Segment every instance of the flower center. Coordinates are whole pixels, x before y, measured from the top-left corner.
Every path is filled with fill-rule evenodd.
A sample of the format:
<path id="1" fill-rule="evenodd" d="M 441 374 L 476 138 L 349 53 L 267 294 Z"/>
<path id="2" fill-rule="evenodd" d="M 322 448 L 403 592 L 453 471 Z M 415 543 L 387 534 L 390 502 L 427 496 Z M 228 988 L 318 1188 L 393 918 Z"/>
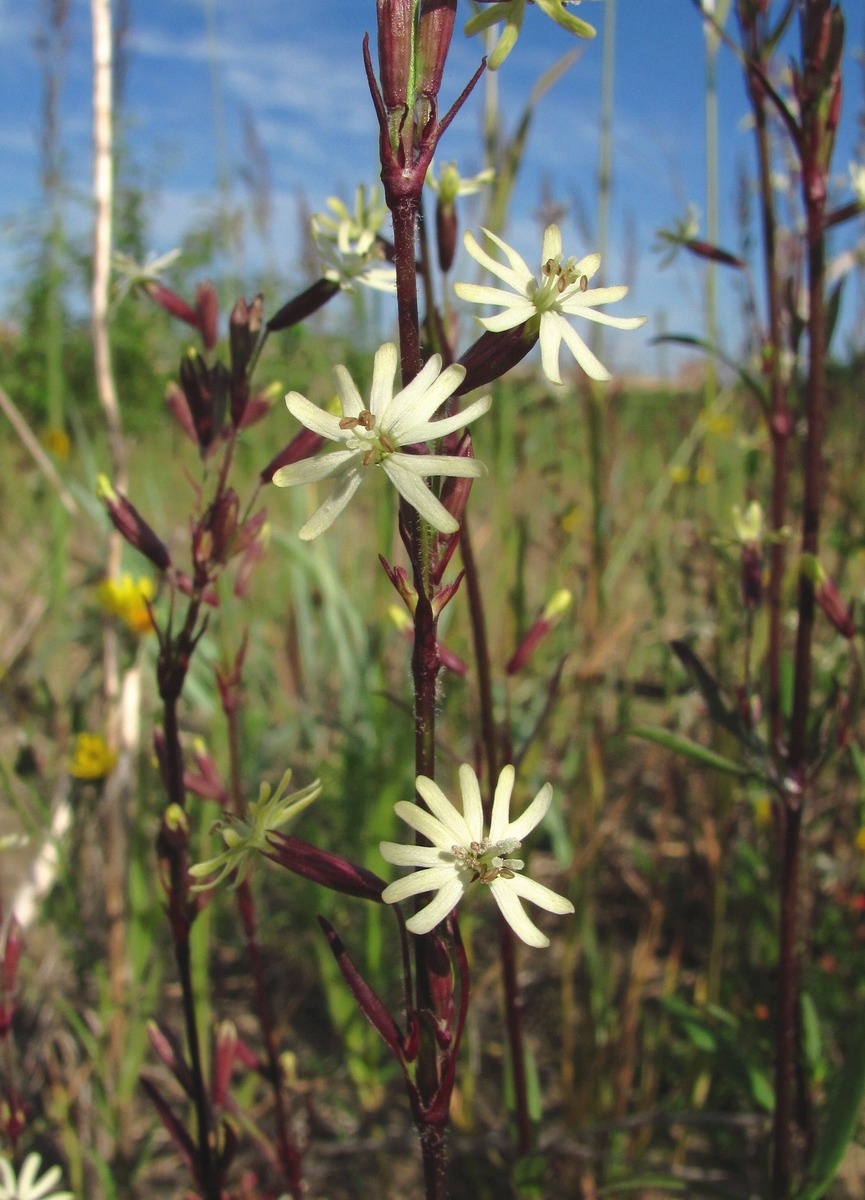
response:
<path id="1" fill-rule="evenodd" d="M 352 450 L 364 450 L 362 461 L 363 466 L 379 465 L 397 449 L 386 432 L 374 433 L 376 417 L 370 410 L 364 409 L 358 417 L 343 417 L 339 423 L 340 429 L 355 431 L 355 436 L 347 440 L 347 444 Z"/>
<path id="2" fill-rule="evenodd" d="M 559 254 L 548 259 L 541 267 L 542 282 L 538 285 L 534 280 L 529 286 L 530 298 L 539 312 L 554 310 L 566 290 L 577 284 L 580 291 L 585 291 L 589 285 L 587 276 L 578 274 L 576 270 L 576 259 L 571 257 L 563 264 L 562 255 Z"/>
<path id="3" fill-rule="evenodd" d="M 514 877 L 515 873 L 523 868 L 524 864 L 522 860 L 506 857 L 521 846 L 517 839 L 506 839 L 492 844 L 487 837 L 480 842 L 474 841 L 467 847 L 453 845 L 451 850 L 455 858 L 463 866 L 474 873 L 473 877 L 482 883 L 489 884 L 499 877 L 509 879 Z"/>

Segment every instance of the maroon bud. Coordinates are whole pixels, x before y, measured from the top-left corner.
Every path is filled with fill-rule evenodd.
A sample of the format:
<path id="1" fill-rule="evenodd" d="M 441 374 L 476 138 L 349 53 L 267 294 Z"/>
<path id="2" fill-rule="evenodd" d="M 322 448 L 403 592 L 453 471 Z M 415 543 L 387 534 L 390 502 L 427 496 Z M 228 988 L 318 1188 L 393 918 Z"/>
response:
<path id="1" fill-rule="evenodd" d="M 186 1061 L 180 1042 L 167 1026 L 158 1023 L 154 1020 L 147 1020 L 146 1025 L 147 1036 L 154 1051 L 189 1096 L 194 1096 L 194 1084 L 191 1071 Z"/>
<path id="2" fill-rule="evenodd" d="M 501 377 L 526 357 L 538 340 L 539 331 L 535 317 L 512 329 L 499 333 L 486 331 L 463 355 L 459 361 L 466 369 L 466 376 L 454 394 L 458 396 L 464 395 Z"/>
<path id="3" fill-rule="evenodd" d="M 417 52 L 418 67 L 417 74 L 419 94 L 425 98 L 434 101 L 439 92 L 444 68 L 450 45 L 456 13 L 456 0 L 422 0 L 418 35 Z"/>
<path id="4" fill-rule="evenodd" d="M 231 421 L 237 428 L 242 424 L 249 398 L 249 388 L 248 367 L 258 341 L 262 323 L 263 307 L 263 297 L 259 294 L 249 306 L 243 298 L 238 301 L 231 315 L 229 327 L 231 370 Z"/>
<path id="5" fill-rule="evenodd" d="M 450 960 L 444 941 L 438 934 L 431 933 L 426 939 L 424 948 L 428 982 L 433 1014 L 435 1021 L 435 1034 L 441 1048 L 447 1048 L 452 1040 L 452 1025 L 454 1012 L 453 977 Z"/>
<path id="6" fill-rule="evenodd" d="M 454 203 L 445 201 L 439 196 L 436 207 L 436 236 L 440 270 L 445 273 L 449 271 L 455 256 L 458 234 L 458 221 Z"/>
<path id="7" fill-rule="evenodd" d="M 437 647 L 440 661 L 443 666 L 454 674 L 460 677 L 465 677 L 468 669 L 466 662 L 448 648 L 443 643 L 439 642 Z"/>
<path id="8" fill-rule="evenodd" d="M 260 473 L 261 483 L 270 483 L 277 470 L 284 466 L 312 457 L 321 447 L 324 443 L 324 437 L 304 428 L 295 437 Z"/>
<path id="9" fill-rule="evenodd" d="M 409 612 L 413 615 L 417 602 L 417 592 L 405 568 L 399 566 L 391 567 L 383 555 L 379 555 L 379 560 L 394 588 L 400 596 Z"/>
<path id="10" fill-rule="evenodd" d="M 844 603 L 838 590 L 833 580 L 827 576 L 822 582 L 818 583 L 815 589 L 815 598 L 819 606 L 837 632 L 843 637 L 849 640 L 854 639 L 856 632 L 856 627 L 852 618 L 851 611 Z"/>
<path id="11" fill-rule="evenodd" d="M 195 301 L 198 319 L 197 324 L 206 352 L 212 351 L 216 344 L 218 335 L 218 299 L 215 287 L 211 282 L 207 281 L 197 285 Z"/>
<path id="12" fill-rule="evenodd" d="M 106 476 L 100 476 L 97 493 L 105 505 L 110 519 L 115 527 L 129 544 L 135 548 L 161 571 L 167 570 L 171 564 L 171 557 L 165 545 L 132 504 L 112 487 Z"/>
<path id="13" fill-rule="evenodd" d="M 237 1030 L 233 1022 L 229 1020 L 223 1020 L 217 1029 L 215 1042 L 214 1063 L 211 1087 L 211 1095 L 214 1105 L 222 1107 L 228 1098 L 238 1039 Z"/>
<path id="14" fill-rule="evenodd" d="M 192 351 L 180 361 L 180 381 L 187 403 L 202 457 L 206 457 L 223 427 L 229 387 L 229 377 L 227 369 L 219 362 L 209 369 L 198 352 Z"/>
<path id="15" fill-rule="evenodd" d="M 514 675 L 528 665 L 537 648 L 571 605 L 573 595 L 566 589 L 559 589 L 551 598 L 531 627 L 521 640 L 517 649 L 506 666 L 506 674 Z"/>
<path id="16" fill-rule="evenodd" d="M 234 542 L 240 506 L 239 496 L 233 488 L 228 488 L 209 508 L 194 532 L 192 542 L 193 561 L 197 564 L 226 563 L 234 553 Z"/>
<path id="17" fill-rule="evenodd" d="M 156 280 L 147 280 L 142 285 L 144 290 L 150 298 L 171 315 L 181 320 L 197 330 L 199 326 L 199 315 L 179 296 Z"/>
<path id="18" fill-rule="evenodd" d="M 172 415 L 183 430 L 194 444 L 198 445 L 198 439 L 194 423 L 184 393 L 176 383 L 170 382 L 166 385 L 165 402 Z"/>
<path id="19" fill-rule="evenodd" d="M 321 278 L 304 291 L 281 307 L 267 323 L 267 330 L 271 333 L 280 331 L 298 324 L 322 307 L 341 290 L 338 283 L 325 278 Z"/>
<path id="20" fill-rule="evenodd" d="M 272 850 L 266 856 L 297 874 L 332 890 L 363 899 L 381 902 L 381 894 L 385 887 L 384 881 L 364 867 L 322 850 L 291 835 L 272 832 L 267 837 Z"/>
<path id="21" fill-rule="evenodd" d="M 684 247 L 697 257 L 701 257 L 720 264 L 743 270 L 747 267 L 745 261 L 713 244 L 697 239 L 689 239 L 684 242 Z"/>
<path id="22" fill-rule="evenodd" d="M 271 404 L 264 393 L 256 393 L 246 404 L 241 418 L 238 424 L 238 429 L 247 429 L 261 421 L 271 410 Z"/>
<path id="23" fill-rule="evenodd" d="M 414 96 L 409 96 L 415 38 L 415 0 L 377 0 L 378 41 L 379 53 L 379 74 L 382 97 L 388 114 L 405 114 L 409 105 L 413 105 Z"/>

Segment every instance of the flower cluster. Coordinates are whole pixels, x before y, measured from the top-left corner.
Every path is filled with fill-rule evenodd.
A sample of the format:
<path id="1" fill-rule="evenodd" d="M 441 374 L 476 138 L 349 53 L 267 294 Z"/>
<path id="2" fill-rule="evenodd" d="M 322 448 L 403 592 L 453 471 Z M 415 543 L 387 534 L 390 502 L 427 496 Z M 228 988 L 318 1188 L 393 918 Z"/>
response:
<path id="1" fill-rule="evenodd" d="M 520 900 L 528 901 L 554 914 L 574 913 L 573 903 L 521 873 L 525 862 L 513 856 L 524 838 L 543 820 L 553 798 L 550 784 L 544 785 L 521 816 L 511 822 L 509 812 L 515 777 L 513 765 L 504 767 L 497 782 L 488 834 L 484 834 L 483 806 L 477 775 L 467 763 L 460 768 L 459 777 L 462 800 L 461 814 L 432 779 L 419 775 L 415 784 L 429 811 L 407 802 L 398 802 L 394 810 L 410 827 L 430 841 L 430 847 L 383 842 L 379 845 L 383 858 L 394 865 L 422 868 L 388 886 L 381 896 L 386 903 L 394 903 L 434 890 L 437 895 L 405 924 L 415 934 L 426 934 L 450 914 L 471 884 L 477 882 L 488 886 L 505 920 L 525 944 L 545 948 L 550 942 L 524 911 Z"/>
<path id="2" fill-rule="evenodd" d="M 617 318 L 596 311 L 599 307 L 621 300 L 629 290 L 624 286 L 589 288 L 589 282 L 599 269 L 601 259 L 598 254 L 563 261 L 561 233 L 558 225 L 550 224 L 544 233 L 540 271 L 534 275 L 517 252 L 489 230 L 482 231 L 505 255 L 507 266 L 485 252 L 470 232 L 465 233 L 464 243 L 471 256 L 512 290 L 462 283 L 455 284 L 456 295 L 470 302 L 501 307 L 502 312 L 480 320 L 485 329 L 494 333 L 513 329 L 527 322 L 538 323 L 543 369 L 550 382 L 560 384 L 559 351 L 563 341 L 582 369 L 591 378 L 598 381 L 610 380 L 610 374 L 568 323 L 565 316 L 582 317 L 599 324 L 626 330 L 640 329 L 646 322 L 647 317 Z"/>
<path id="3" fill-rule="evenodd" d="M 286 396 L 287 409 L 311 431 L 344 447 L 320 458 L 310 458 L 282 467 L 273 474 L 274 484 L 284 487 L 330 479 L 337 481 L 332 492 L 298 533 L 302 540 L 313 539 L 331 526 L 360 486 L 371 467 L 381 467 L 400 494 L 437 531 L 448 534 L 457 532 L 458 522 L 423 482 L 429 476 L 479 477 L 485 469 L 476 459 L 450 455 L 405 452 L 401 449 L 436 440 L 462 428 L 489 409 L 490 397 L 479 399 L 457 414 L 432 422 L 431 417 L 454 392 L 466 374 L 464 368 L 456 364 L 443 370 L 440 356 L 434 355 L 410 384 L 394 396 L 394 383 L 398 362 L 397 348 L 388 342 L 375 355 L 369 405 L 364 403 L 346 368 L 338 365 L 334 370 L 342 414 L 340 418 L 323 410 L 295 391 Z"/>

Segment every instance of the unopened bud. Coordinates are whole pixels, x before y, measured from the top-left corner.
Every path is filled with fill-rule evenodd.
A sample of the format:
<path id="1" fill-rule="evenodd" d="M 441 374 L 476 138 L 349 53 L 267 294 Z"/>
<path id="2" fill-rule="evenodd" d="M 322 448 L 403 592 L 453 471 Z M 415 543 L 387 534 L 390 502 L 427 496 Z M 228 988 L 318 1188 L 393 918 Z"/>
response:
<path id="1" fill-rule="evenodd" d="M 115 490 L 106 476 L 100 475 L 98 480 L 97 494 L 104 504 L 112 523 L 128 543 L 141 553 L 160 570 L 167 570 L 171 564 L 171 557 L 165 545 L 132 504 L 123 496 Z"/>
<path id="2" fill-rule="evenodd" d="M 180 381 L 194 427 L 201 454 L 204 458 L 222 431 L 229 388 L 229 375 L 224 365 L 218 362 L 210 369 L 196 351 L 190 351 L 180 362 Z"/>
<path id="3" fill-rule="evenodd" d="M 281 468 L 311 457 L 320 449 L 324 442 L 324 437 L 304 427 L 295 437 L 260 473 L 261 483 L 272 483 L 275 474 Z"/>
<path id="4" fill-rule="evenodd" d="M 212 351 L 216 344 L 218 336 L 218 317 L 219 307 L 217 294 L 214 286 L 209 280 L 198 285 L 195 298 L 198 321 L 198 327 L 206 352 Z"/>
<path id="5" fill-rule="evenodd" d="M 803 553 L 801 560 L 801 568 L 804 575 L 813 583 L 816 602 L 839 634 L 849 640 L 855 636 L 856 628 L 849 609 L 844 603 L 836 585 L 826 572 L 815 556 Z"/>
<path id="6" fill-rule="evenodd" d="M 572 601 L 572 593 L 566 589 L 560 589 L 554 594 L 532 626 L 522 639 L 517 649 L 506 666 L 506 674 L 511 675 L 516 674 L 528 664 L 537 648 L 546 637 L 560 618 L 570 608 Z"/>
<path id="7" fill-rule="evenodd" d="M 322 307 L 340 291 L 339 283 L 322 277 L 304 291 L 281 307 L 267 323 L 267 330 L 272 333 L 289 328 L 301 322 Z"/>
<path id="8" fill-rule="evenodd" d="M 440 88 L 445 63 L 450 45 L 456 13 L 456 0 L 422 0 L 421 6 L 417 52 L 418 68 L 418 92 L 424 99 L 435 101 Z"/>
<path id="9" fill-rule="evenodd" d="M 466 368 L 466 376 L 454 394 L 458 396 L 466 394 L 501 377 L 526 357 L 538 340 L 539 332 L 536 320 L 532 319 L 504 332 L 485 331 L 458 361 Z"/>

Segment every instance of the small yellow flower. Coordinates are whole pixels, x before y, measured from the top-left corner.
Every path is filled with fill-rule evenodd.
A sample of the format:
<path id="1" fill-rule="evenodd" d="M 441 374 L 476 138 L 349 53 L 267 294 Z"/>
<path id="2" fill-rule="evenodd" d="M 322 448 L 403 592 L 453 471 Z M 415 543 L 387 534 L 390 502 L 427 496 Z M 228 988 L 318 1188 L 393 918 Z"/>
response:
<path id="1" fill-rule="evenodd" d="M 106 612 L 124 622 L 133 633 L 140 634 L 151 632 L 153 627 L 149 605 L 156 594 L 153 580 L 143 575 L 134 581 L 131 575 L 125 574 L 120 580 L 105 580 L 99 585 L 98 592 L 99 603 Z"/>
<path id="2" fill-rule="evenodd" d="M 668 467 L 668 473 L 670 481 L 673 485 L 681 485 L 687 483 L 690 478 L 690 470 L 687 465 L 675 464 Z"/>
<path id="3" fill-rule="evenodd" d="M 763 795 L 757 799 L 754 805 L 754 813 L 757 824 L 763 827 L 767 827 L 771 824 L 772 816 L 772 805 L 769 796 Z"/>
<path id="4" fill-rule="evenodd" d="M 102 779 L 112 772 L 117 760 L 117 754 L 110 750 L 101 734 L 79 733 L 76 738 L 69 770 L 70 775 L 77 779 L 91 781 Z"/>
<path id="5" fill-rule="evenodd" d="M 732 435 L 734 428 L 733 418 L 729 413 L 721 412 L 714 412 L 710 410 L 703 413 L 702 418 L 707 432 L 723 439 L 727 439 Z"/>
<path id="6" fill-rule="evenodd" d="M 698 484 L 704 486 L 712 482 L 714 475 L 713 468 L 707 464 L 699 464 L 695 473 L 695 479 Z"/>
<path id="7" fill-rule="evenodd" d="M 50 428 L 43 431 L 39 438 L 44 448 L 58 461 L 64 462 L 68 461 L 70 450 L 70 440 L 68 435 L 63 429 L 55 428 Z"/>
<path id="8" fill-rule="evenodd" d="M 858 831 L 855 838 L 855 843 L 857 848 L 861 853 L 865 854 L 865 826 L 862 826 Z"/>

